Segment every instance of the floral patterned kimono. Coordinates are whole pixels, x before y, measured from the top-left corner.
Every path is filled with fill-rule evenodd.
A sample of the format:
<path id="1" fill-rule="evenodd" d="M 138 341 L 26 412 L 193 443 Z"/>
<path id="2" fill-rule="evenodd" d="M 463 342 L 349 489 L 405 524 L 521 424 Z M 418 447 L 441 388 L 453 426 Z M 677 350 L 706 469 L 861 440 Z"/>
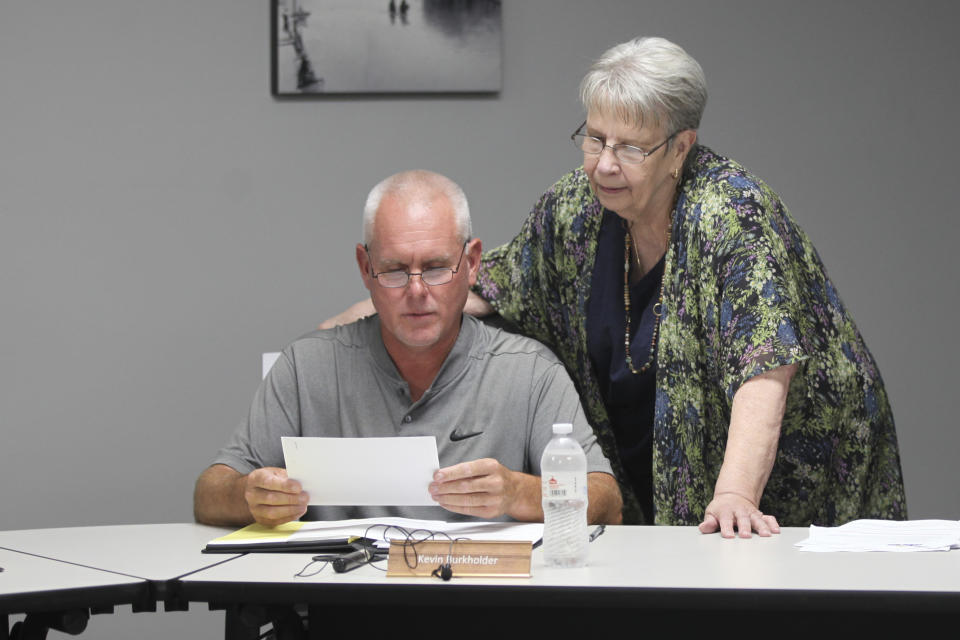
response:
<path id="1" fill-rule="evenodd" d="M 773 191 L 735 162 L 698 145 L 680 187 L 672 224 L 672 240 L 665 257 L 662 317 L 656 352 L 657 375 L 653 436 L 653 501 L 656 525 L 692 525 L 701 522 L 722 464 L 734 394 L 745 381 L 770 369 L 794 363 L 799 366 L 790 387 L 775 463 L 759 507 L 785 526 L 836 525 L 857 518 L 906 518 L 906 505 L 893 417 L 878 368 L 828 276 L 814 247 Z M 563 177 L 542 197 L 512 242 L 484 254 L 476 291 L 525 334 L 545 342 L 564 361 L 579 390 L 587 414 L 624 490 L 624 523 L 640 524 L 643 518 L 624 474 L 587 348 L 586 312 L 603 208 L 592 192 L 582 167 Z"/>

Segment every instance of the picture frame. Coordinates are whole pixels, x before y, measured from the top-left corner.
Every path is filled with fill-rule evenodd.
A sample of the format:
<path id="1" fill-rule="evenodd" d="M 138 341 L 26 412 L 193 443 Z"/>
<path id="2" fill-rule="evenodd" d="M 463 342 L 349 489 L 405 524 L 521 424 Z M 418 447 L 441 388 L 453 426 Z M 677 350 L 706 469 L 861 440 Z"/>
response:
<path id="1" fill-rule="evenodd" d="M 307 0 L 271 0 L 271 94 L 276 97 L 305 97 L 410 94 L 484 94 L 499 93 L 502 81 L 501 55 L 502 21 L 501 0 Z"/>

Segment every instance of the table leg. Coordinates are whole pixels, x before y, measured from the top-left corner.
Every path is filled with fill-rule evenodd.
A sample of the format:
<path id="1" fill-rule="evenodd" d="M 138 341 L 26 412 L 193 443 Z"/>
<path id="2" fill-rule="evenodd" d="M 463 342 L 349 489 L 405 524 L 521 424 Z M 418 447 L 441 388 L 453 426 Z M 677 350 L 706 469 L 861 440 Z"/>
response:
<path id="1" fill-rule="evenodd" d="M 258 640 L 260 635 L 260 625 L 246 617 L 242 616 L 243 605 L 230 605 L 225 608 L 225 619 L 224 636 L 225 640 Z"/>
<path id="2" fill-rule="evenodd" d="M 23 621 L 16 624 L 10 634 L 13 640 L 45 640 L 50 629 L 54 629 L 70 635 L 78 635 L 86 629 L 90 614 L 87 609 L 76 609 L 64 611 L 43 613 L 28 613 Z"/>
<path id="3" fill-rule="evenodd" d="M 228 605 L 225 614 L 225 639 L 230 640 L 234 639 L 245 640 L 257 640 L 260 636 L 260 628 L 267 624 L 271 624 L 273 628 L 273 636 L 278 640 L 305 640 L 306 636 L 303 627 L 303 621 L 294 607 L 281 605 L 265 606 L 252 604 Z"/>

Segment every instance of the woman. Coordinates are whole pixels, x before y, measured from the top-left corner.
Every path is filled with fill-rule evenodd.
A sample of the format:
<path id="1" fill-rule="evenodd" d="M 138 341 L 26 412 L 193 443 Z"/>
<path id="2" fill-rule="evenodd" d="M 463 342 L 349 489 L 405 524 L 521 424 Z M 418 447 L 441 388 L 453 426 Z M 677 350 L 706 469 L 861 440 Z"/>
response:
<path id="1" fill-rule="evenodd" d="M 485 254 L 475 298 L 468 302 L 468 310 L 481 315 L 496 310 L 522 332 L 546 343 L 563 359 L 580 389 L 584 406 L 624 489 L 624 523 L 699 524 L 702 532 L 775 534 L 779 525 L 837 524 L 859 517 L 906 518 L 906 508 L 893 418 L 877 366 L 828 278 L 813 246 L 769 187 L 738 164 L 697 143 L 697 130 L 707 98 L 701 66 L 678 46 L 661 38 L 642 38 L 610 48 L 593 66 L 580 87 L 587 120 L 571 137 L 583 153 L 583 167 L 568 174 L 543 195 L 514 241 Z"/>

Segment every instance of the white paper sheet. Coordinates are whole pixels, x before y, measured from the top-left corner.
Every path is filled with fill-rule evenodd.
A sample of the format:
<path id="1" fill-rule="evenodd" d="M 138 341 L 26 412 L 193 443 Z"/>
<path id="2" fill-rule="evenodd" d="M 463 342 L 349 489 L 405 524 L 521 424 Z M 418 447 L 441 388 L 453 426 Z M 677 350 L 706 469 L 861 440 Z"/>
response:
<path id="1" fill-rule="evenodd" d="M 377 546 L 388 547 L 390 539 L 406 539 L 405 530 L 415 539 L 424 539 L 435 533 L 434 539 L 446 540 L 448 535 L 452 539 L 529 541 L 533 544 L 543 537 L 543 523 L 491 522 L 451 522 L 424 520 L 417 520 L 393 517 L 374 518 L 326 522 L 318 521 L 305 522 L 299 530 L 290 537 L 291 540 L 330 540 L 352 537 L 367 537 L 378 541 Z"/>
<path id="2" fill-rule="evenodd" d="M 281 354 L 280 352 L 267 352 L 262 354 L 262 378 L 266 378 L 269 372 L 275 363 L 279 358 Z"/>
<path id="3" fill-rule="evenodd" d="M 310 497 L 310 505 L 437 505 L 427 490 L 434 472 L 440 468 L 434 436 L 415 437 L 344 438 L 282 437 L 282 445 L 288 476 L 299 481 Z"/>
<path id="4" fill-rule="evenodd" d="M 960 522 L 941 520 L 893 521 L 863 519 L 852 521 L 838 527 L 820 527 L 811 525 L 808 538 L 795 544 L 801 551 L 828 552 L 894 552 L 947 551 L 953 548 L 960 548 Z"/>

